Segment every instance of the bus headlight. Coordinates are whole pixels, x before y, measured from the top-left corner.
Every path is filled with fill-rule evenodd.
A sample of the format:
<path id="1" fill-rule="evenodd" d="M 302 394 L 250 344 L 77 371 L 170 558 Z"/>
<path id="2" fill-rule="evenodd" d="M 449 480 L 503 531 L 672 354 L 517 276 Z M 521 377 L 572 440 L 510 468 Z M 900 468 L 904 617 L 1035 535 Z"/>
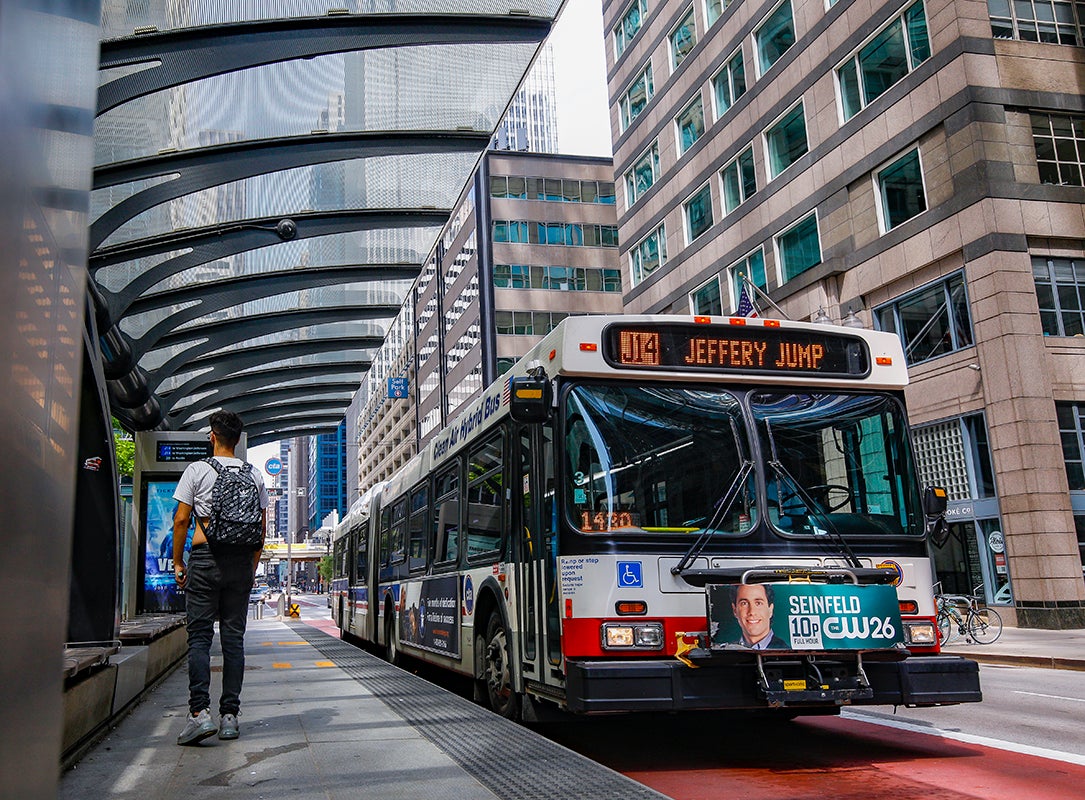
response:
<path id="1" fill-rule="evenodd" d="M 604 649 L 663 649 L 663 627 L 661 623 L 640 623 L 636 624 L 614 623 L 604 623 L 602 627 L 602 645 Z"/>
<path id="2" fill-rule="evenodd" d="M 903 622 L 903 627 L 906 644 L 925 645 L 934 645 L 936 642 L 936 637 L 935 626 L 933 622 L 924 620 L 918 621 L 907 621 Z"/>

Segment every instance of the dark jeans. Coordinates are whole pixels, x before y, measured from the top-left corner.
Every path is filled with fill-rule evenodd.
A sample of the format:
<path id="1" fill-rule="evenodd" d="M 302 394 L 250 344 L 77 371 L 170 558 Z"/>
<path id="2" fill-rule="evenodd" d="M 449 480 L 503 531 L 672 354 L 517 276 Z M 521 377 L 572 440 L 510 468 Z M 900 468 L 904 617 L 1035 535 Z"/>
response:
<path id="1" fill-rule="evenodd" d="M 198 545 L 192 548 L 188 568 L 188 581 L 185 591 L 186 595 L 190 710 L 194 715 L 210 707 L 210 650 L 214 633 L 214 620 L 219 619 L 221 649 L 223 654 L 223 688 L 219 706 L 219 714 L 238 714 L 240 707 L 240 698 L 245 664 L 244 643 L 250 592 L 254 579 L 252 552 L 212 552 L 208 545 Z"/>

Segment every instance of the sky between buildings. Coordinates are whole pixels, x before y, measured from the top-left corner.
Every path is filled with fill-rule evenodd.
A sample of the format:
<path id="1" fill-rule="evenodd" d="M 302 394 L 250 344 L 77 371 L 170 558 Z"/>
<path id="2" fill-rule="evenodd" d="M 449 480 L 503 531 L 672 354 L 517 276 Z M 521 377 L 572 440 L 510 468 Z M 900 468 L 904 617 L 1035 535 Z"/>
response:
<path id="1" fill-rule="evenodd" d="M 601 0 L 567 0 L 550 37 L 554 50 L 554 64 L 560 152 L 567 155 L 612 156 L 603 36 Z"/>

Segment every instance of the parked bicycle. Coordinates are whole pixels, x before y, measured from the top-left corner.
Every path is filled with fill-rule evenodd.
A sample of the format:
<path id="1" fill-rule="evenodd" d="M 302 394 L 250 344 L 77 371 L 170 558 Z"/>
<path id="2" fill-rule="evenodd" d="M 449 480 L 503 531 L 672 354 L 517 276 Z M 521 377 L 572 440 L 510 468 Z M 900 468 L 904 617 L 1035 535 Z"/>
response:
<path id="1" fill-rule="evenodd" d="M 963 636 L 968 643 L 991 644 L 999 638 L 1003 629 L 1003 622 L 998 612 L 994 609 L 981 604 L 982 584 L 974 589 L 972 595 L 936 594 L 937 622 L 943 645 L 951 642 L 958 636 Z"/>

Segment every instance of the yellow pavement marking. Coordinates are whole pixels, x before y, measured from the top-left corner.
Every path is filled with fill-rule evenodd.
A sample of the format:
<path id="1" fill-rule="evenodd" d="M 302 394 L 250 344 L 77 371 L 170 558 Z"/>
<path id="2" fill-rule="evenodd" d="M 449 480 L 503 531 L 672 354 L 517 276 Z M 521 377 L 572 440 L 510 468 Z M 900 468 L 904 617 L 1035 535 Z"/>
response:
<path id="1" fill-rule="evenodd" d="M 259 646 L 264 646 L 269 647 L 274 645 L 276 643 L 270 642 L 263 642 L 259 644 L 261 645 Z"/>
<path id="2" fill-rule="evenodd" d="M 331 661 L 317 661 L 314 666 L 321 667 L 334 667 L 335 663 Z"/>
<path id="3" fill-rule="evenodd" d="M 282 646 L 305 645 L 310 644 L 306 641 L 280 641 L 275 644 Z"/>
<path id="4" fill-rule="evenodd" d="M 278 669 L 287 669 L 292 668 L 292 664 L 288 662 L 277 662 L 272 664 L 273 668 Z"/>

